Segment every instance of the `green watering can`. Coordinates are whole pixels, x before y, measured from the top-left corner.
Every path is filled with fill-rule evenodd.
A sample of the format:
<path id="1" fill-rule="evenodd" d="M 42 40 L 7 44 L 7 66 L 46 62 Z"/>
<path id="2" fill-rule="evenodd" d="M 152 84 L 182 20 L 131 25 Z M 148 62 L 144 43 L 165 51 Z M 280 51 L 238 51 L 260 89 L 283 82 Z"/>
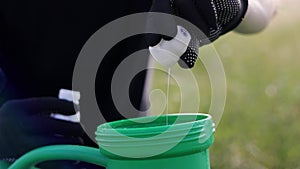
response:
<path id="1" fill-rule="evenodd" d="M 33 169 L 36 164 L 47 161 L 54 160 L 75 160 L 82 161 L 106 167 L 108 169 L 181 169 L 185 168 L 190 169 L 210 169 L 210 165 L 208 147 L 213 144 L 214 125 L 211 116 L 207 114 L 193 113 L 187 114 L 175 114 L 160 116 L 152 116 L 129 119 L 121 120 L 100 125 L 95 133 L 99 149 L 84 146 L 66 145 L 55 145 L 42 147 L 29 152 L 21 157 L 12 164 L 0 162 L 0 169 Z"/>

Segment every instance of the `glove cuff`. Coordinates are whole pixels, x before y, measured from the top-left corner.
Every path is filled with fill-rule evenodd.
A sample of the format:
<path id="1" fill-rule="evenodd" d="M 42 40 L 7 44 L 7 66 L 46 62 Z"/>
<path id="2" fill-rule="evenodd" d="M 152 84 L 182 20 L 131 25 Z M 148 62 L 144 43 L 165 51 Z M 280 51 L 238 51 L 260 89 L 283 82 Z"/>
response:
<path id="1" fill-rule="evenodd" d="M 240 24 L 243 20 L 245 16 L 248 9 L 248 0 L 240 0 L 241 6 L 241 8 L 236 20 L 232 21 L 232 25 L 230 29 L 229 30 L 225 30 L 224 28 L 224 31 L 225 33 L 230 31 L 234 29 L 240 25 Z"/>

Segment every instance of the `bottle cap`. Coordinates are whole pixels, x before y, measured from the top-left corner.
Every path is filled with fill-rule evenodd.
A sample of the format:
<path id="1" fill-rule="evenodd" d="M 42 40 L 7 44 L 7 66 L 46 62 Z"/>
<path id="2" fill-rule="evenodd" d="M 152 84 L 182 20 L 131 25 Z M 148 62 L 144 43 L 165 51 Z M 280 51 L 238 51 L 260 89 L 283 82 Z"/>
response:
<path id="1" fill-rule="evenodd" d="M 169 67 L 170 67 L 177 63 L 180 58 L 181 54 L 182 56 L 187 49 L 187 48 L 191 39 L 191 36 L 187 30 L 181 26 L 177 25 L 177 33 L 175 37 L 171 40 L 167 41 L 162 39 L 156 46 L 150 47 L 149 46 L 149 50 L 154 59 L 158 62 L 164 66 Z"/>

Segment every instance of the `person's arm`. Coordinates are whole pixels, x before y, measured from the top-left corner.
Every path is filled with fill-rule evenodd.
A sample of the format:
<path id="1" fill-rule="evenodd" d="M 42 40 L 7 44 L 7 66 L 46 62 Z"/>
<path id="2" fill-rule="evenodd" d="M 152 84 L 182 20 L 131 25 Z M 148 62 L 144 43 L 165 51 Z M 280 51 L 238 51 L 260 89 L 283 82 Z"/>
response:
<path id="1" fill-rule="evenodd" d="M 248 7 L 245 15 L 242 21 L 236 28 L 234 31 L 241 33 L 246 34 L 256 33 L 261 31 L 265 28 L 266 28 L 270 21 L 276 13 L 277 5 L 277 0 L 248 0 Z"/>

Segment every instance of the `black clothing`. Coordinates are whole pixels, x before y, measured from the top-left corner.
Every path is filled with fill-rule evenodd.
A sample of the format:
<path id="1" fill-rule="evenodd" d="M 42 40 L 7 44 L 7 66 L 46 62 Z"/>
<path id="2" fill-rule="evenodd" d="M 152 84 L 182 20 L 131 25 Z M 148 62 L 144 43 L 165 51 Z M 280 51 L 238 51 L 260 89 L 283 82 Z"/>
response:
<path id="1" fill-rule="evenodd" d="M 159 12 L 172 13 L 192 22 L 202 30 L 211 42 L 236 27 L 244 15 L 247 7 L 247 0 L 232 0 L 228 1 L 216 0 L 115 0 L 89 0 L 83 1 L 61 0 L 47 0 L 43 1 L 35 0 L 2 0 L 0 3 L 0 66 L 5 74 L 0 72 L 0 115 L 10 112 L 21 113 L 12 106 L 1 106 L 4 102 L 12 104 L 9 100 L 20 100 L 14 103 L 19 103 L 24 98 L 57 97 L 60 88 L 72 89 L 72 76 L 75 63 L 81 49 L 90 36 L 99 29 L 106 24 L 125 15 L 142 12 L 148 12 L 152 6 L 152 11 Z M 122 41 L 114 46 L 105 57 L 100 65 L 95 83 L 97 99 L 100 109 L 107 121 L 111 121 L 124 118 L 116 109 L 111 96 L 111 84 L 113 73 L 120 63 L 129 55 L 139 50 L 149 48 L 143 35 L 137 35 Z M 132 103 L 136 108 L 140 108 L 145 78 L 145 72 L 138 74 L 131 82 L 130 91 L 130 98 Z M 206 42 L 205 40 L 191 33 L 193 37 L 191 46 L 183 56 L 182 59 L 187 60 L 193 59 L 193 63 L 188 66 L 192 67 L 197 56 L 197 48 L 202 45 L 199 40 Z M 142 64 L 146 67 L 149 53 L 141 57 L 145 58 Z M 4 146 L 10 143 L 6 140 L 2 141 Z M 35 120 L 30 117 L 26 121 Z M 2 121 L 0 125 L 5 125 L 6 123 Z M 170 4 L 170 8 L 164 5 L 166 4 Z M 17 116 L 26 120 L 24 116 Z M 174 29 L 170 28 L 174 35 Z M 153 39 L 157 42 L 161 39 Z M 5 75 L 6 79 L 1 81 Z M 119 31 L 123 31 L 121 27 Z M 17 130 L 20 128 L 13 128 Z"/>
<path id="2" fill-rule="evenodd" d="M 151 0 L 136 0 L 126 1 L 122 0 L 106 1 L 95 0 L 83 1 L 73 1 L 69 0 L 59 1 L 43 1 L 33 0 L 29 2 L 27 1 L 8 0 L 0 3 L 0 23 L 1 27 L 0 38 L 0 49 L 5 57 L 0 57 L 0 66 L 6 74 L 8 84 L 5 90 L 5 96 L 9 99 L 16 99 L 32 97 L 49 96 L 57 97 L 60 88 L 72 89 L 72 74 L 76 59 L 83 45 L 93 33 L 109 22 L 126 15 L 139 12 L 145 12 L 149 10 L 151 4 Z M 106 61 L 99 73 L 99 77 L 96 83 L 98 96 L 101 96 L 99 103 L 104 110 L 101 112 L 112 112 L 112 101 L 110 99 L 110 79 L 114 68 L 128 55 L 139 49 L 148 47 L 140 37 L 134 37 L 123 41 L 105 57 Z M 141 92 L 143 84 L 143 77 L 136 83 L 138 90 L 135 94 L 141 96 Z M 140 99 L 133 99 L 135 105 L 140 105 Z M 110 120 L 115 120 L 121 117 L 114 118 Z"/>
<path id="3" fill-rule="evenodd" d="M 74 66 L 79 53 L 82 47 L 92 34 L 106 24 L 118 18 L 129 14 L 148 11 L 151 4 L 151 0 L 136 0 L 126 1 L 122 0 L 106 1 L 97 0 L 79 1 L 63 0 L 65 1 L 41 1 L 35 0 L 27 1 L 8 0 L 4 1 L 0 1 L 0 66 L 6 76 L 6 84 L 0 94 L 0 106 L 8 100 L 18 100 L 28 98 L 49 97 L 57 97 L 60 88 L 72 89 L 72 75 Z M 110 92 L 110 87 L 112 75 L 114 70 L 123 59 L 130 54 L 142 48 L 148 48 L 144 40 L 140 35 L 127 39 L 119 43 L 108 53 L 100 66 L 95 84 L 96 88 L 97 99 L 101 112 L 106 112 L 104 115 L 107 121 L 117 120 L 123 118 L 117 111 L 113 104 Z M 132 102 L 135 107 L 140 107 L 145 74 L 137 77 L 132 83 Z M 48 140 L 44 140 L 40 143 L 27 141 L 28 145 L 13 153 L 23 153 L 29 148 L 33 148 L 37 146 L 51 144 L 50 134 Z M 47 163 L 41 168 L 66 168 L 75 164 L 71 163 L 56 163 Z M 8 154 L 1 154 L 6 152 L 0 152 L 1 159 L 16 159 L 20 155 L 13 157 Z M 93 168 L 95 166 L 82 163 L 75 166 L 79 168 Z M 17 123 L 24 118 L 19 112 L 13 112 L 18 118 Z M 55 144 L 63 143 L 74 144 L 75 140 L 63 141 Z M 8 140 L 2 138 L 3 146 L 9 145 Z M 1 116 L 5 116 L 6 109 L 2 108 Z M 145 62 L 140 64 L 147 64 L 148 56 L 140 56 L 145 58 Z M 36 118 L 25 118 L 24 124 L 29 121 Z M 92 142 L 87 144 L 85 143 L 86 146 L 95 146 Z M 59 124 L 58 128 L 64 126 Z M 85 140 L 89 141 L 86 135 Z M 29 135 L 28 138 L 34 138 Z M 47 138 L 47 136 L 39 138 Z"/>
<path id="4" fill-rule="evenodd" d="M 148 11 L 147 1 L 135 0 L 128 2 L 122 0 L 112 1 L 95 1 L 97 0 L 85 1 L 34 1 L 31 2 L 9 0 L 0 4 L 2 20 L 1 25 L 3 32 L 1 32 L 1 51 L 5 57 L 0 59 L 0 65 L 6 74 L 8 80 L 13 87 L 16 95 L 11 97 L 25 97 L 50 95 L 57 96 L 59 88 L 71 88 L 71 82 L 73 67 L 80 50 L 88 38 L 97 30 L 107 23 L 124 15 L 137 12 Z M 118 49 L 117 55 L 123 55 L 125 49 Z M 122 56 L 110 56 L 114 59 Z M 131 46 L 137 46 L 132 44 Z"/>

